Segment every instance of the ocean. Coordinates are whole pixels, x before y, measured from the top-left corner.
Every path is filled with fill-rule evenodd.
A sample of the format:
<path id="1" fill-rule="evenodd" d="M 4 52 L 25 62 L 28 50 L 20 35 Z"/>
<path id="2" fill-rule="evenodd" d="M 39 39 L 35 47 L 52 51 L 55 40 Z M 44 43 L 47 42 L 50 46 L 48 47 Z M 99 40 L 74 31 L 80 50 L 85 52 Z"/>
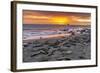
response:
<path id="1" fill-rule="evenodd" d="M 60 29 L 65 27 L 67 25 L 56 25 L 44 24 L 23 24 L 23 30 L 39 30 L 44 29 L 42 30 L 46 29 L 50 30 L 51 29 Z"/>

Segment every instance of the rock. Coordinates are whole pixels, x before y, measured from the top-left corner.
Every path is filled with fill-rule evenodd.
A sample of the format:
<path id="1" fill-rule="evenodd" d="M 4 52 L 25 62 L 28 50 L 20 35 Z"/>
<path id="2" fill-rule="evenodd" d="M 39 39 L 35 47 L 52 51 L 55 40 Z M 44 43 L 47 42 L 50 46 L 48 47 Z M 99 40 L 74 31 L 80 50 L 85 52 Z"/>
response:
<path id="1" fill-rule="evenodd" d="M 41 50 L 40 51 L 34 52 L 32 53 L 31 57 L 33 57 L 40 54 L 46 54 L 45 51 Z"/>
<path id="2" fill-rule="evenodd" d="M 56 40 L 50 40 L 46 43 L 50 46 L 54 46 L 58 44 L 59 42 Z"/>
<path id="3" fill-rule="evenodd" d="M 65 40 L 58 39 L 58 42 L 61 43 Z"/>
<path id="4" fill-rule="evenodd" d="M 40 43 L 41 44 L 37 43 L 39 44 L 32 44 L 33 48 L 36 47 L 40 47 L 44 44 Z"/>
<path id="5" fill-rule="evenodd" d="M 51 56 L 49 55 L 53 55 L 54 52 L 60 49 L 58 48 L 50 48 L 48 51 L 48 55 Z"/>
<path id="6" fill-rule="evenodd" d="M 23 43 L 23 47 L 28 47 L 30 45 L 27 43 Z"/>
<path id="7" fill-rule="evenodd" d="M 33 49 L 29 50 L 33 52 L 41 50 L 45 47 L 34 47 L 36 48 L 31 48 Z"/>
<path id="8" fill-rule="evenodd" d="M 68 49 L 68 47 L 62 46 L 60 48 L 61 51 L 67 51 Z"/>
<path id="9" fill-rule="evenodd" d="M 62 46 L 71 47 L 71 44 L 68 44 L 66 43 Z"/>
<path id="10" fill-rule="evenodd" d="M 46 40 L 39 40 L 38 43 L 45 44 Z"/>
<path id="11" fill-rule="evenodd" d="M 61 52 L 65 55 L 73 54 L 72 53 L 72 51 L 70 50 L 66 51 Z"/>
<path id="12" fill-rule="evenodd" d="M 56 40 L 50 40 L 46 43 L 50 44 L 54 44 L 58 41 Z"/>
<path id="13" fill-rule="evenodd" d="M 71 58 L 63 57 L 59 57 L 61 58 L 57 58 L 57 60 L 71 60 Z"/>
<path id="14" fill-rule="evenodd" d="M 68 54 L 71 54 L 73 52 L 69 50 L 70 51 L 65 52 Z"/>
<path id="15" fill-rule="evenodd" d="M 33 62 L 41 62 L 48 61 L 49 57 L 47 55 L 41 54 L 39 54 L 33 57 L 32 58 Z"/>
<path id="16" fill-rule="evenodd" d="M 46 52 L 48 52 L 49 48 L 48 46 L 42 46 L 40 47 L 36 47 L 31 49 L 32 53 L 33 52 L 37 51 L 42 50 Z"/>
<path id="17" fill-rule="evenodd" d="M 55 58 L 56 59 L 63 56 L 62 54 L 63 53 L 59 51 L 55 51 L 51 54 L 53 55 L 50 55 L 51 58 Z"/>
<path id="18" fill-rule="evenodd" d="M 79 59 L 87 59 L 83 56 L 79 56 Z"/>
<path id="19" fill-rule="evenodd" d="M 56 51 L 52 54 L 57 55 L 62 55 L 62 52 L 60 51 Z"/>

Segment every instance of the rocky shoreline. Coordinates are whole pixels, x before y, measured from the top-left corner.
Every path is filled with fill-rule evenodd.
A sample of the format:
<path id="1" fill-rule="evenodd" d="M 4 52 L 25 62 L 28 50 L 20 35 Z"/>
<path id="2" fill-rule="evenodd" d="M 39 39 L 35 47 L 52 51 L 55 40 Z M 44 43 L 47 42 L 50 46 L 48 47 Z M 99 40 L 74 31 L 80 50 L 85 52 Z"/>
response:
<path id="1" fill-rule="evenodd" d="M 63 37 L 57 38 L 47 39 L 35 40 L 31 41 L 26 44 L 23 45 L 23 62 L 40 62 L 51 61 L 55 61 L 70 60 L 77 60 L 90 59 L 91 57 L 91 46 L 90 41 L 91 43 L 91 37 L 90 39 L 91 35 L 89 31 L 88 33 L 84 33 L 83 35 L 83 33 L 76 35 L 72 35 L 68 37 Z"/>

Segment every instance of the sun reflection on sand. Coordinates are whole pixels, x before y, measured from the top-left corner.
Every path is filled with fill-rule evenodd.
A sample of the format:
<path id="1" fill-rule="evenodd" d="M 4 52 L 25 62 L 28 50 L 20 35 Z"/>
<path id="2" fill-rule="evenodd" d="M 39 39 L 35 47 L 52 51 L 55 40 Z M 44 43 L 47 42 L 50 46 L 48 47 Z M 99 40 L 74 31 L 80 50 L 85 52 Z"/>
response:
<path id="1" fill-rule="evenodd" d="M 24 39 L 22 40 L 26 41 L 24 40 L 28 40 L 41 39 L 52 38 L 56 38 L 60 37 L 69 36 L 72 34 L 70 33 L 61 33 L 63 34 L 59 34 L 47 35 L 35 36 L 31 36 Z"/>

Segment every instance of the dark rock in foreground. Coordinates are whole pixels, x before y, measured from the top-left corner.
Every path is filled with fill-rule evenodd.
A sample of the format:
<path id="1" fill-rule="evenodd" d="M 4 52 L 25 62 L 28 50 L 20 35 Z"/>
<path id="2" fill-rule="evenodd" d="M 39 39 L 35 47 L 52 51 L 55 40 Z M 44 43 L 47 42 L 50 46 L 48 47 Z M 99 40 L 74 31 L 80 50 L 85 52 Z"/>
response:
<path id="1" fill-rule="evenodd" d="M 82 30 L 82 34 L 77 35 L 73 35 L 69 37 L 54 38 L 50 39 L 38 40 L 29 42 L 23 45 L 23 62 L 38 62 L 51 61 L 55 61 L 70 60 L 77 60 L 90 59 L 91 57 L 91 49 L 90 45 L 91 47 L 90 41 L 91 43 L 90 33 L 89 31 L 85 31 L 87 32 L 85 33 L 84 34 Z"/>

